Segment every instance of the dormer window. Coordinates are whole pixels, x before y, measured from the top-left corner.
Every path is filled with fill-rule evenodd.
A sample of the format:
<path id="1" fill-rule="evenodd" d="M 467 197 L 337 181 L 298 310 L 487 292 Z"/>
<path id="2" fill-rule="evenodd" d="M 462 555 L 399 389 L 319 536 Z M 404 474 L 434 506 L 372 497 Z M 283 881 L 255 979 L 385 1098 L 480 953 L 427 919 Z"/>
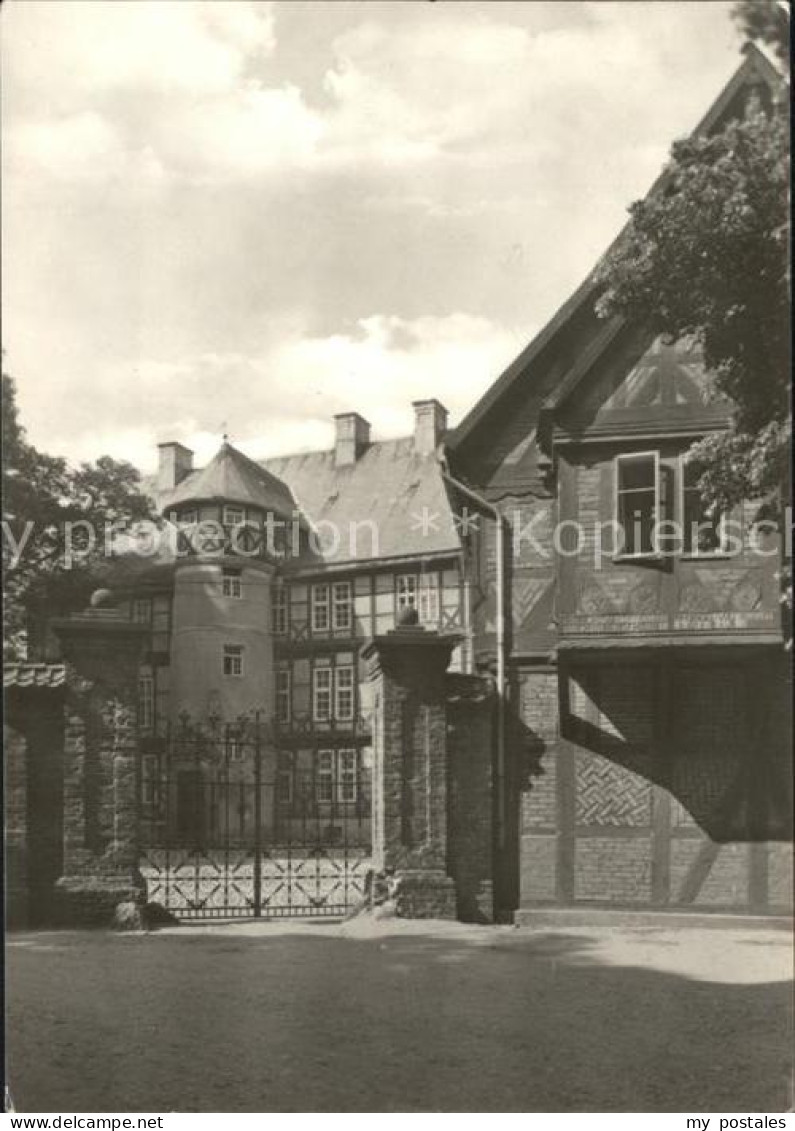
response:
<path id="1" fill-rule="evenodd" d="M 245 512 L 242 507 L 229 505 L 225 505 L 223 509 L 223 524 L 226 526 L 237 526 L 242 524 L 245 520 Z"/>

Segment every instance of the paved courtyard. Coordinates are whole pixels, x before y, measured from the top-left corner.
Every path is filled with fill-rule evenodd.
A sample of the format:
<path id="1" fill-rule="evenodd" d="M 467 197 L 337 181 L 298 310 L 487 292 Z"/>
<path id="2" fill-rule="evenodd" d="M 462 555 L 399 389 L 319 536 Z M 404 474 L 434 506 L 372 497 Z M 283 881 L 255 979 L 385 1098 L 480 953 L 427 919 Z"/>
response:
<path id="1" fill-rule="evenodd" d="M 171 929 L 150 935 L 61 932 L 11 934 L 7 946 L 7 1015 L 11 1092 L 18 1112 L 202 1111 L 323 1112 L 462 1111 L 780 1111 L 790 1108 L 792 952 L 789 933 L 769 928 L 566 927 L 538 930 L 356 920 L 347 924 L 243 924 Z"/>

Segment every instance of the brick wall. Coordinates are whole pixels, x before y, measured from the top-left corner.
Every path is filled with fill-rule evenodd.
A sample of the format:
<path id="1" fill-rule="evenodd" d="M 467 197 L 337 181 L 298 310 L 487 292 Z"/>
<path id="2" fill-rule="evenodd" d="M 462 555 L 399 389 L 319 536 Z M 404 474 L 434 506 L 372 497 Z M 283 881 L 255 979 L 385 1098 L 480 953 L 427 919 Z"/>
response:
<path id="1" fill-rule="evenodd" d="M 519 716 L 524 731 L 527 774 L 521 791 L 520 906 L 550 902 L 746 911 L 782 911 L 791 906 L 791 847 L 770 838 L 791 836 L 791 765 L 788 705 L 771 697 L 781 695 L 783 657 L 771 655 L 755 662 L 717 652 L 713 658 L 636 659 L 631 663 L 575 663 L 564 666 L 562 739 L 555 735 L 557 683 L 553 675 L 523 672 L 519 680 Z"/>

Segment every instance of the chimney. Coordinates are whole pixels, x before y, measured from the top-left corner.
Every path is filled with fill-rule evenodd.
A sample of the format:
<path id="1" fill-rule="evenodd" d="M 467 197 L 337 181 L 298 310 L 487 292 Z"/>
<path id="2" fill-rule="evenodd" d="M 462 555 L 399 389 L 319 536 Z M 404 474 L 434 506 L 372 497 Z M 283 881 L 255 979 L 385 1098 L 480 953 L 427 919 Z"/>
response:
<path id="1" fill-rule="evenodd" d="M 370 423 L 355 412 L 335 414 L 335 467 L 341 467 L 355 464 L 364 449 L 370 442 Z"/>
<path id="2" fill-rule="evenodd" d="M 427 455 L 434 453 L 447 430 L 448 411 L 436 398 L 412 402 L 415 414 L 414 439 L 414 449 L 416 454 Z"/>
<path id="3" fill-rule="evenodd" d="M 157 488 L 159 492 L 163 492 L 173 490 L 193 469 L 193 452 L 183 445 L 177 442 L 166 442 L 158 445 L 159 462 L 158 463 Z"/>

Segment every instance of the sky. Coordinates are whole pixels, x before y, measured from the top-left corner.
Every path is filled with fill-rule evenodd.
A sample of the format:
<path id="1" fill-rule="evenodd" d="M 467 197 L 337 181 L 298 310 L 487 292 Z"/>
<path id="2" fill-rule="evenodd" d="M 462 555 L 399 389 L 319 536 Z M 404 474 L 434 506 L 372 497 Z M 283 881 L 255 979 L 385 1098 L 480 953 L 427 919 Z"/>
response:
<path id="1" fill-rule="evenodd" d="M 693 128 L 740 62 L 738 34 L 721 0 L 459 2 L 455 0 L 249 3 L 232 0 L 7 0 L 2 6 L 3 343 L 5 368 L 17 378 L 22 419 L 37 447 L 77 462 L 108 454 L 151 471 L 158 441 L 181 440 L 206 461 L 224 434 L 254 458 L 332 446 L 333 414 L 355 409 L 371 421 L 375 438 L 409 433 L 413 399 L 435 396 L 448 406 L 455 425 L 573 290 L 623 224 L 630 201 L 644 194 L 664 163 L 671 142 Z"/>

